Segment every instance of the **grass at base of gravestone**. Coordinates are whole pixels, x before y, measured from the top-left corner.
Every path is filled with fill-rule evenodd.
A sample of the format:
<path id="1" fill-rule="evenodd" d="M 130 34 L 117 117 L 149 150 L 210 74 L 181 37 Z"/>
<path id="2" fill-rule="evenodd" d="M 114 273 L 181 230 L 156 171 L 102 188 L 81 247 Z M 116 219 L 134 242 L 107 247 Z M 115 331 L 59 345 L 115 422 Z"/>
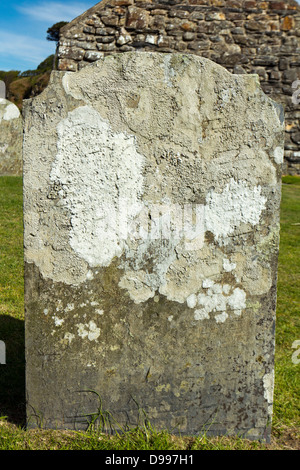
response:
<path id="1" fill-rule="evenodd" d="M 281 221 L 281 233 L 278 278 L 275 377 L 274 412 L 271 445 L 267 446 L 262 443 L 249 441 L 245 439 L 224 437 L 210 439 L 205 435 L 198 437 L 177 437 L 164 431 L 160 432 L 144 427 L 127 432 L 120 436 L 110 436 L 93 429 L 83 432 L 40 430 L 24 430 L 24 382 L 24 312 L 23 289 L 23 233 L 22 210 L 22 179 L 18 177 L 0 177 L 0 341 L 6 339 L 8 348 L 7 365 L 12 362 L 14 374 L 5 376 L 6 365 L 0 365 L 0 450 L 11 449 L 51 449 L 56 450 L 60 449 L 139 450 L 218 450 L 291 449 L 299 449 L 300 435 L 299 390 L 299 381 L 300 365 L 293 362 L 293 355 L 297 351 L 292 347 L 295 341 L 300 340 L 299 321 L 300 293 L 299 289 L 300 279 L 300 177 L 283 177 Z"/>

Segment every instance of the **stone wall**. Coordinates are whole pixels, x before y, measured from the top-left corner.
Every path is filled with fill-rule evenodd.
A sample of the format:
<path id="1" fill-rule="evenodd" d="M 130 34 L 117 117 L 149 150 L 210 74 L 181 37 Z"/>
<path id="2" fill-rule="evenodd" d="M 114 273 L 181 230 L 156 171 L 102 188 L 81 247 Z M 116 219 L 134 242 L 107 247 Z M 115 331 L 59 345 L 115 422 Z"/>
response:
<path id="1" fill-rule="evenodd" d="M 4 98 L 0 98 L 0 176 L 5 175 L 22 175 L 22 152 L 23 130 L 23 119 L 17 106 Z"/>
<path id="2" fill-rule="evenodd" d="M 222 0 L 161 0 L 157 1 L 121 0 L 103 0 L 61 30 L 61 36 L 59 48 L 59 70 L 75 71 L 111 52 L 142 51 L 156 51 L 167 53 L 176 51 L 200 55 L 218 63 L 235 73 L 255 73 L 259 75 L 262 88 L 270 97 L 285 106 L 286 128 L 285 157 L 284 173 L 300 173 L 300 105 L 292 103 L 292 83 L 300 77 L 300 6 L 294 1 Z"/>
<path id="3" fill-rule="evenodd" d="M 24 104 L 24 202 L 26 373 L 28 425 L 33 427 L 41 425 L 47 428 L 86 428 L 89 416 L 103 406 L 121 426 L 142 424 L 143 410 L 154 427 L 189 434 L 238 434 L 249 438 L 269 440 L 274 384 L 274 339 L 281 176 L 283 158 L 284 126 L 281 107 L 265 96 L 255 75 L 233 75 L 210 60 L 193 55 L 128 52 L 110 55 L 74 73 L 53 72 L 50 84 L 42 94 Z"/>

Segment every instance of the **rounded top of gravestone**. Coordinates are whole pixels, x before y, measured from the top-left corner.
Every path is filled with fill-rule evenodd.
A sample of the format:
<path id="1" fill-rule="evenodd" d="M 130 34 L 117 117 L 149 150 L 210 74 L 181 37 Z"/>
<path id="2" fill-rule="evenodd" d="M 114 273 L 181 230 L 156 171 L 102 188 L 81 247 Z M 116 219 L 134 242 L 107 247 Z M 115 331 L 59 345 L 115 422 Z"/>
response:
<path id="1" fill-rule="evenodd" d="M 4 98 L 0 98 L 0 122 L 3 121 L 10 121 L 14 119 L 18 119 L 21 115 L 18 107 L 13 103 L 9 101 Z"/>

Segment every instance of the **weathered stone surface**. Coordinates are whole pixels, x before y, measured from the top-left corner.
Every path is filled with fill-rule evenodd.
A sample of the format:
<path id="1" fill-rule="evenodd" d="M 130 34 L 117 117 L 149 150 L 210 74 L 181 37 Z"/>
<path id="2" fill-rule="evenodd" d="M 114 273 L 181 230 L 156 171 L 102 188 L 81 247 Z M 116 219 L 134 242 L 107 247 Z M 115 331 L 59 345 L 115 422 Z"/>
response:
<path id="1" fill-rule="evenodd" d="M 3 98 L 0 98 L 0 175 L 20 175 L 22 172 L 22 151 L 23 129 L 23 121 L 19 110 L 16 105 Z"/>
<path id="2" fill-rule="evenodd" d="M 76 73 L 53 72 L 49 86 L 40 96 L 25 102 L 24 181 L 26 348 L 28 423 L 34 427 L 41 423 L 48 428 L 81 428 L 86 426 L 88 414 L 97 412 L 101 396 L 103 410 L 109 410 L 119 424 L 137 425 L 140 406 L 154 426 L 184 433 L 239 434 L 252 438 L 269 438 L 272 407 L 274 362 L 274 337 L 281 170 L 283 158 L 284 127 L 281 108 L 263 94 L 256 75 L 233 75 L 217 64 L 193 55 L 132 52 L 107 56 Z"/>

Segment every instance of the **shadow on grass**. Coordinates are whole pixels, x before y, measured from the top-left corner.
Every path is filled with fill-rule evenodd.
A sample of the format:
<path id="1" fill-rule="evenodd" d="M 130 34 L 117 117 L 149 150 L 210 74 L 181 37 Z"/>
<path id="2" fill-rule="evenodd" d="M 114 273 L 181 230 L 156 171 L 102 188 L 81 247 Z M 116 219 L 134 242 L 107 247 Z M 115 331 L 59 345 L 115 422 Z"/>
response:
<path id="1" fill-rule="evenodd" d="M 3 341 L 5 345 L 5 364 L 0 364 L 0 416 L 6 416 L 10 422 L 21 426 L 25 425 L 26 420 L 25 401 L 25 352 L 24 329 L 24 321 L 16 319 L 7 315 L 0 315 L 0 341 Z"/>

